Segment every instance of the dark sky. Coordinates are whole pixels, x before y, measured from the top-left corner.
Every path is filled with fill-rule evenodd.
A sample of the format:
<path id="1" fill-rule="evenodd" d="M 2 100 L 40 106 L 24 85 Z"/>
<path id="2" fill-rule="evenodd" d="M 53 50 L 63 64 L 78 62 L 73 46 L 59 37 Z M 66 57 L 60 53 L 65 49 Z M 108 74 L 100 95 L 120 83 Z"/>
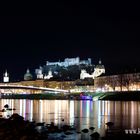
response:
<path id="1" fill-rule="evenodd" d="M 133 72 L 135 69 L 139 72 L 140 68 L 140 17 L 138 4 L 134 3 L 109 3 L 105 2 L 101 4 L 99 3 L 90 3 L 83 1 L 79 2 L 75 4 L 68 3 L 55 4 L 52 6 L 46 5 L 42 7 L 38 7 L 32 8 L 28 7 L 26 10 L 27 14 L 23 13 L 19 6 L 18 10 L 16 12 L 12 12 L 12 10 L 7 14 L 0 16 L 0 79 L 2 79 L 2 73 L 7 69 L 11 77 L 18 79 L 22 78 L 26 68 L 30 68 L 33 73 L 35 68 L 36 68 L 40 65 L 44 65 L 48 61 L 55 61 L 62 60 L 67 57 L 75 57 L 79 56 L 81 59 L 85 59 L 91 56 L 93 64 L 97 64 L 99 59 L 101 58 L 104 65 L 105 65 L 107 73 L 112 73 L 116 74 L 120 71 L 125 71 L 127 72 L 130 68 Z"/>

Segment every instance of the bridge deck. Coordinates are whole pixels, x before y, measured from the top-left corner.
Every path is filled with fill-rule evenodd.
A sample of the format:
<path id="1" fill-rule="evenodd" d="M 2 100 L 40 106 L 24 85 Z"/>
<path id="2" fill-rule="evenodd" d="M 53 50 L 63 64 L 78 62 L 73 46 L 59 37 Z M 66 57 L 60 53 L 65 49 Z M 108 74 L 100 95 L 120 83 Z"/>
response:
<path id="1" fill-rule="evenodd" d="M 48 88 L 44 87 L 30 86 L 17 85 L 3 84 L 4 85 L 0 85 L 0 89 L 23 89 L 36 90 L 49 91 L 53 91 L 56 92 L 54 91 L 59 92 L 69 93 L 69 91 L 68 90 L 58 89 Z"/>

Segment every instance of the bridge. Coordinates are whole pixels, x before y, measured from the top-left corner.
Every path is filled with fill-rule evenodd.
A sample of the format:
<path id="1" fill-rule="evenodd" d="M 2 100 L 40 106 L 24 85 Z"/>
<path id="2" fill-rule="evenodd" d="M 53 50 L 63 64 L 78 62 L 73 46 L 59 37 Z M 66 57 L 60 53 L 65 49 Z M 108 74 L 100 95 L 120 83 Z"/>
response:
<path id="1" fill-rule="evenodd" d="M 41 87 L 35 86 L 28 86 L 20 85 L 6 84 L 0 84 L 0 93 L 20 93 L 24 92 L 33 93 L 39 93 L 43 92 L 47 93 L 45 92 L 50 93 L 69 93 L 69 90 L 67 90 L 52 88 Z"/>

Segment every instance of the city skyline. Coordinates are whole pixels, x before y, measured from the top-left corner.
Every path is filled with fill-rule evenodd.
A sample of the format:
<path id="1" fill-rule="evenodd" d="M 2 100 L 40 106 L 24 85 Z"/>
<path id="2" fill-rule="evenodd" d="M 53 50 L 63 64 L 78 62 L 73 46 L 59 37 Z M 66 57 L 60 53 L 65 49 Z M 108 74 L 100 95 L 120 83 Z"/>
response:
<path id="1" fill-rule="evenodd" d="M 100 68 L 105 66 L 103 65 L 101 60 L 100 58 L 97 64 L 94 63 L 93 65 L 91 58 L 82 59 L 79 57 L 75 57 L 77 58 L 64 58 L 64 60 L 60 61 L 60 58 L 59 60 L 54 62 L 46 61 L 47 62 L 43 65 L 40 65 L 31 71 L 30 70 L 29 68 L 26 69 L 26 73 L 25 71 L 23 76 L 22 74 L 22 78 L 21 76 L 20 78 L 21 74 L 16 77 L 12 78 L 11 79 L 12 75 L 10 74 L 9 76 L 9 73 L 10 71 L 7 72 L 7 68 L 3 73 L 0 77 L 1 77 L 0 81 L 3 81 L 4 77 L 8 78 L 7 77 L 7 76 L 10 77 L 10 82 L 15 81 L 21 81 L 26 79 L 25 76 L 26 74 L 28 80 L 46 79 L 50 79 L 53 75 L 54 73 L 54 78 L 53 81 L 57 76 L 57 81 L 67 70 L 67 77 L 69 74 L 71 75 L 68 79 L 70 80 L 75 79 L 76 81 L 75 77 L 74 79 L 71 77 L 72 71 L 74 71 L 70 68 L 75 69 L 75 72 L 77 79 L 81 79 L 80 78 L 80 70 L 82 73 L 83 69 L 86 73 L 86 69 L 88 69 L 88 72 L 92 73 L 96 70 L 95 74 L 98 70 L 99 67 L 100 71 L 99 69 L 100 72 L 102 68 Z M 103 73 L 105 73 L 105 69 L 103 67 L 104 71 Z M 79 75 L 76 74 L 78 74 L 79 72 Z M 66 79 L 66 74 L 65 77 Z M 88 74 L 87 72 L 86 74 Z M 8 81 L 9 83 L 9 80 Z"/>
<path id="2" fill-rule="evenodd" d="M 140 64 L 140 12 L 139 3 L 131 1 L 87 1 L 79 0 L 81 1 L 68 1 L 45 1 L 45 3 L 38 1 L 29 2 L 21 1 L 23 3 L 11 1 L 11 3 L 6 1 L 6 5 L 1 4 L 0 13 L 0 81 L 0 131 L 1 139 L 77 139 L 82 139 L 86 140 L 95 139 L 137 139 L 140 137 L 140 121 Z"/>
<path id="3" fill-rule="evenodd" d="M 97 64 L 100 57 L 106 68 L 106 72 L 109 74 L 115 74 L 123 71 L 125 73 L 132 71 L 140 71 L 139 62 L 140 64 L 139 54 L 140 50 L 139 35 L 140 30 L 139 23 L 139 16 L 138 7 L 135 5 L 127 3 L 129 5 L 124 8 L 123 3 L 121 5 L 112 2 L 113 6 L 105 2 L 101 5 L 97 3 L 93 5 L 89 3 L 80 2 L 77 6 L 71 5 L 57 5 L 53 8 L 47 8 L 47 10 L 53 11 L 48 14 L 44 13 L 37 16 L 30 15 L 30 14 L 22 16 L 19 13 L 14 16 L 0 16 L 0 46 L 1 50 L 0 59 L 0 73 L 4 73 L 6 68 L 13 77 L 21 77 L 25 72 L 28 67 L 31 71 L 40 65 L 44 65 L 46 61 L 53 61 L 62 60 L 65 58 L 71 58 L 79 56 L 82 59 L 88 58 L 92 58 L 93 64 Z M 130 5 L 131 9 L 129 7 Z"/>

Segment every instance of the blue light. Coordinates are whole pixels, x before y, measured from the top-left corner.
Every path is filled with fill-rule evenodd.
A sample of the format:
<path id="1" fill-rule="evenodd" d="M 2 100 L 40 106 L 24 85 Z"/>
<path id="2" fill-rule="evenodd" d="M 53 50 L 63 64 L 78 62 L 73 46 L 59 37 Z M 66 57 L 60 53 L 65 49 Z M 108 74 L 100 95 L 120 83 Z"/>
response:
<path id="1" fill-rule="evenodd" d="M 83 96 L 85 95 L 81 96 L 81 99 L 84 100 L 92 100 L 92 97 L 90 96 Z"/>

